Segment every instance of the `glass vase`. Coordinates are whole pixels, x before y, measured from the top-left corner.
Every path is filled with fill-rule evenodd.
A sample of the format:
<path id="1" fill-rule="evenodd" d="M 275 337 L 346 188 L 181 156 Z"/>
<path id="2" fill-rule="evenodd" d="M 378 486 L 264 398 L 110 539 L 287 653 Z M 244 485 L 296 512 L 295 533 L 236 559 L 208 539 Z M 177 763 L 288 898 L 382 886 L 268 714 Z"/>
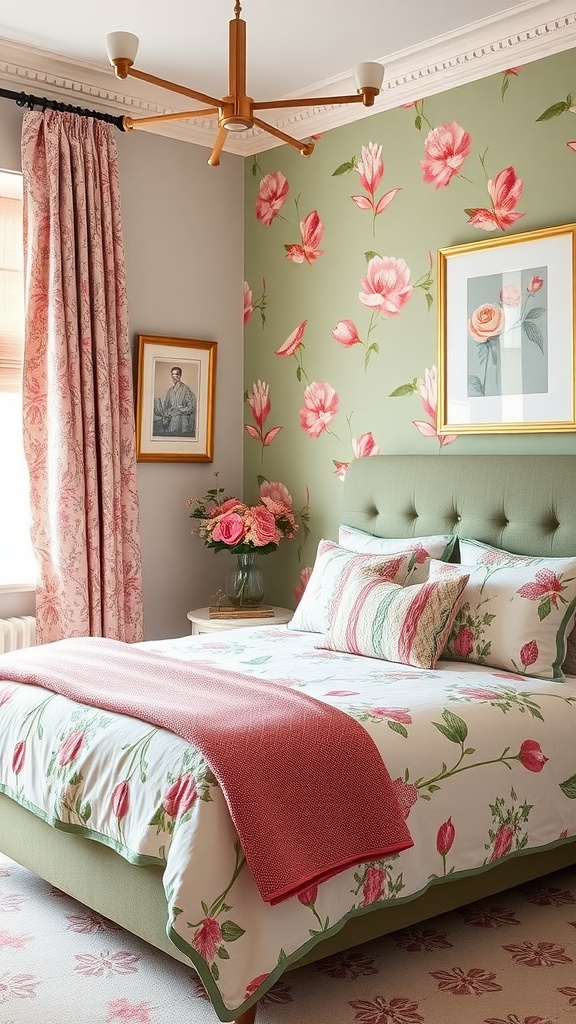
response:
<path id="1" fill-rule="evenodd" d="M 226 579 L 226 594 L 231 604 L 237 608 L 257 608 L 262 602 L 264 598 L 264 572 L 257 563 L 256 553 L 236 554 L 236 565 L 228 573 Z"/>

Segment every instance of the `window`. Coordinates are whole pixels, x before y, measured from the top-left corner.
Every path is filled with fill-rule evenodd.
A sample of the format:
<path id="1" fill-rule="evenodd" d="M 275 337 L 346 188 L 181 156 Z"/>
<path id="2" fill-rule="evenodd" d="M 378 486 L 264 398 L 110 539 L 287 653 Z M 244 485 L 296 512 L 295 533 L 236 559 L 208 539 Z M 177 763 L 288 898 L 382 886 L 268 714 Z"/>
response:
<path id="1" fill-rule="evenodd" d="M 22 178 L 20 174 L 0 171 L 0 586 L 29 586 L 35 584 L 37 569 L 30 538 L 30 518 L 28 474 L 23 451 L 22 428 L 22 378 L 24 323 L 23 231 Z"/>

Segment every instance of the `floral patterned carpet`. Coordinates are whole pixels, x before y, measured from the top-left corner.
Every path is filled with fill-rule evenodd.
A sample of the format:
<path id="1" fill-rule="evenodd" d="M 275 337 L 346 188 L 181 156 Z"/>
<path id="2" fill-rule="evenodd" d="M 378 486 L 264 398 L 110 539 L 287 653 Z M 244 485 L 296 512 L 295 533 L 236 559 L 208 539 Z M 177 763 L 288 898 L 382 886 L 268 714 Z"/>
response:
<path id="1" fill-rule="evenodd" d="M 257 1014 L 257 1024 L 576 1024 L 576 868 L 564 871 L 284 976 L 265 998 Z M 193 973 L 67 897 L 0 854 L 0 1024 L 216 1024 L 216 1019 Z"/>

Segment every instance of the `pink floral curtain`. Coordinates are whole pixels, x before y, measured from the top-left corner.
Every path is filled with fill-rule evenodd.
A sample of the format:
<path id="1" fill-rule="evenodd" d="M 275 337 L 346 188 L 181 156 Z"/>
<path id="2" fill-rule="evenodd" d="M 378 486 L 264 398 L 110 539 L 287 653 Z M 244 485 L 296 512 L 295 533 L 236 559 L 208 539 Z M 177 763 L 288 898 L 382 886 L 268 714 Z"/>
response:
<path id="1" fill-rule="evenodd" d="M 25 451 L 31 478 L 32 538 L 39 565 L 36 608 L 38 636 L 43 643 L 70 636 L 102 636 L 133 642 L 143 638 L 143 625 L 139 520 L 134 435 L 133 393 L 116 145 L 111 125 L 73 114 L 48 111 L 24 114 L 22 141 L 26 299 L 26 331 L 23 392 Z"/>

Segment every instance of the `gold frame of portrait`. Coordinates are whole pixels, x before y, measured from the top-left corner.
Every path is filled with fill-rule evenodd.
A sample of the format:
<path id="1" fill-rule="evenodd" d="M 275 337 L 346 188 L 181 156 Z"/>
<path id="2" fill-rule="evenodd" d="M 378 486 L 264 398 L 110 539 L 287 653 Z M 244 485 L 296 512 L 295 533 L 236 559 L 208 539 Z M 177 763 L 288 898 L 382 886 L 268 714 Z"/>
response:
<path id="1" fill-rule="evenodd" d="M 476 434 L 538 432 L 567 432 L 576 430 L 576 306 L 574 297 L 576 265 L 576 223 L 438 249 L 438 434 Z M 489 395 L 485 394 L 487 364 L 505 358 L 515 387 L 523 372 L 518 363 L 518 348 L 524 336 L 547 356 L 545 372 L 548 390 L 527 394 L 518 391 Z M 469 282 L 496 279 L 500 274 L 502 279 L 498 310 L 494 312 L 494 328 L 517 309 L 516 322 L 491 335 L 488 323 L 485 338 L 469 330 L 474 317 L 482 308 L 486 319 L 499 301 L 485 302 L 470 317 Z M 468 352 L 469 338 L 479 344 L 498 337 L 499 353 L 490 345 L 483 351 L 484 381 L 469 375 Z M 516 330 L 515 340 L 500 351 L 500 335 Z M 506 286 L 516 301 L 504 303 L 501 292 Z M 528 304 L 541 288 L 542 294 L 539 307 Z M 546 329 L 544 334 L 538 321 L 546 313 Z M 535 274 L 535 268 L 545 268 L 545 280 Z M 522 286 L 506 284 L 507 280 L 521 281 Z"/>
<path id="2" fill-rule="evenodd" d="M 137 357 L 136 443 L 137 461 L 194 462 L 213 462 L 215 396 L 217 343 L 213 341 L 139 334 Z M 169 429 L 166 421 L 165 404 L 173 379 L 171 372 L 174 366 L 182 367 L 182 383 L 196 401 L 183 412 L 172 412 Z M 193 429 L 191 434 L 189 421 L 193 417 Z"/>

